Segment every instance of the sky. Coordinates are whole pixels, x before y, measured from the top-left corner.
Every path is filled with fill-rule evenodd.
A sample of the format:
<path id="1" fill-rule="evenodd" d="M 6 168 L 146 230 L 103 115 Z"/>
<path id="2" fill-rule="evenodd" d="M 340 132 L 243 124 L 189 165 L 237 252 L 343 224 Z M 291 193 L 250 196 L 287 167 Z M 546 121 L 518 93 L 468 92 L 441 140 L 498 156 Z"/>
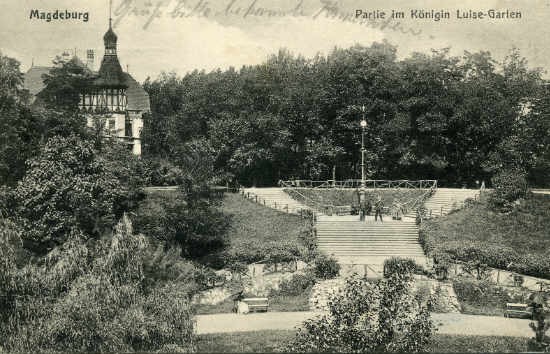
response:
<path id="1" fill-rule="evenodd" d="M 115 32 L 118 36 L 118 55 L 124 70 L 128 70 L 139 82 L 149 77 L 155 78 L 163 71 L 174 71 L 180 75 L 196 69 L 207 71 L 260 63 L 283 47 L 298 55 L 312 57 L 318 53 L 326 54 L 334 47 L 346 48 L 355 44 L 367 45 L 385 40 L 397 46 L 399 58 L 404 58 L 415 52 L 428 52 L 450 46 L 452 55 L 462 55 L 464 51 L 490 51 L 495 59 L 502 61 L 511 48 L 518 48 L 531 67 L 540 67 L 550 72 L 550 0 L 464 0 L 460 1 L 442 0 L 112 0 L 112 15 Z M 86 49 L 94 49 L 96 54 L 95 65 L 97 70 L 103 55 L 103 36 L 109 25 L 109 0 L 3 0 L 3 9 L 0 13 L 0 52 L 20 60 L 22 71 L 28 70 L 31 65 L 49 66 L 56 56 L 68 49 L 84 59 Z M 82 12 L 81 18 L 68 20 L 31 18 L 32 10 L 47 13 Z M 500 13 L 521 13 L 521 18 L 491 18 L 487 16 L 492 8 Z M 421 18 L 421 10 L 429 14 L 449 11 L 450 19 Z M 463 17 L 471 12 L 482 12 L 485 18 L 457 18 L 457 9 Z M 404 18 L 391 18 L 391 10 L 404 12 Z M 359 10 L 372 16 L 367 20 L 355 17 Z M 381 11 L 386 13 L 385 19 L 380 18 Z M 415 19 L 410 11 L 416 11 Z"/>

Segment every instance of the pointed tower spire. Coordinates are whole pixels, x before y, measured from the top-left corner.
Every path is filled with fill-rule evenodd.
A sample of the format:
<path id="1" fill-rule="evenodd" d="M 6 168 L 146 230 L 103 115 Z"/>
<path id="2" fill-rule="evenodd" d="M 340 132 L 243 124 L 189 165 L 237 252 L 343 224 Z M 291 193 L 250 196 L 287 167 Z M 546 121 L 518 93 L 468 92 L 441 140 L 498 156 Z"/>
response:
<path id="1" fill-rule="evenodd" d="M 109 28 L 112 28 L 112 0 L 109 0 Z"/>
<path id="2" fill-rule="evenodd" d="M 109 28 L 102 39 L 104 39 L 105 53 L 98 73 L 98 77 L 94 83 L 96 86 L 105 87 L 127 87 L 122 69 L 117 56 L 117 41 L 118 39 L 112 28 L 112 21 L 111 14 L 112 0 L 109 0 Z"/>

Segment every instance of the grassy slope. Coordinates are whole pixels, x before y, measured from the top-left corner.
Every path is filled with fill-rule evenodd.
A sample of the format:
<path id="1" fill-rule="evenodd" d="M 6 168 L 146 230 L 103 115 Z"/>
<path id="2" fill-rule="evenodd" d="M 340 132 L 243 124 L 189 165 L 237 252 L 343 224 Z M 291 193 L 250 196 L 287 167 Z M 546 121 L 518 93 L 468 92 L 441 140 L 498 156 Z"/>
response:
<path id="1" fill-rule="evenodd" d="M 232 222 L 227 236 L 230 242 L 228 253 L 238 250 L 253 250 L 263 243 L 275 241 L 293 241 L 298 242 L 298 236 L 301 229 L 307 226 L 308 221 L 292 214 L 287 214 L 255 203 L 237 194 L 227 193 L 224 198 L 222 208 L 223 212 L 231 217 Z M 309 311 L 308 299 L 310 294 L 307 292 L 298 296 L 270 296 L 270 311 Z M 217 305 L 201 305 L 196 308 L 198 314 L 223 313 L 230 313 L 233 307 L 233 301 L 229 299 Z"/>
<path id="2" fill-rule="evenodd" d="M 200 335 L 198 341 L 198 352 L 271 352 L 275 351 L 278 345 L 293 338 L 296 333 L 291 330 L 269 330 L 271 331 L 242 332 L 219 334 Z M 427 348 L 427 352 L 519 352 L 527 350 L 527 338 L 503 337 L 473 336 L 443 335 L 435 334 L 432 344 Z"/>
<path id="3" fill-rule="evenodd" d="M 231 217 L 232 223 L 228 235 L 231 244 L 230 249 L 249 245 L 260 244 L 267 241 L 297 241 L 301 229 L 307 226 L 307 221 L 298 216 L 282 212 L 266 207 L 262 206 L 244 198 L 239 194 L 226 193 L 224 198 L 222 208 L 223 212 Z"/>
<path id="4" fill-rule="evenodd" d="M 464 209 L 444 217 L 423 223 L 422 229 L 438 239 L 441 244 L 445 242 L 465 240 L 480 241 L 489 245 L 509 246 L 522 253 L 529 254 L 547 254 L 550 247 L 550 196 L 544 195 L 533 195 L 509 214 L 500 214 L 490 211 L 484 203 L 479 204 L 472 208 Z"/>

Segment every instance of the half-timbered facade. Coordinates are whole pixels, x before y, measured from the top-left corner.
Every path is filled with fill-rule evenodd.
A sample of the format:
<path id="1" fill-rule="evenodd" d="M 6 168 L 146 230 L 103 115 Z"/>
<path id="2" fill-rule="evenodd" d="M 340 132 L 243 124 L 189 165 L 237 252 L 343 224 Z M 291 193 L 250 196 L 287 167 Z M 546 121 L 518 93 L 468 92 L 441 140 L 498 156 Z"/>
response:
<path id="1" fill-rule="evenodd" d="M 80 93 L 79 109 L 87 119 L 87 125 L 91 127 L 97 127 L 97 123 L 104 126 L 105 136 L 115 137 L 125 142 L 130 150 L 137 155 L 141 155 L 141 132 L 143 125 L 142 115 L 150 110 L 149 96 L 137 81 L 127 72 L 123 71 L 117 56 L 117 37 L 112 28 L 110 20 L 109 28 L 104 37 L 105 52 L 98 72 L 92 71 L 93 62 L 85 64 L 93 75 L 93 81 L 91 87 L 85 92 Z M 32 95 L 36 96 L 44 87 L 42 75 L 49 72 L 49 67 L 33 67 L 25 74 L 25 86 Z"/>

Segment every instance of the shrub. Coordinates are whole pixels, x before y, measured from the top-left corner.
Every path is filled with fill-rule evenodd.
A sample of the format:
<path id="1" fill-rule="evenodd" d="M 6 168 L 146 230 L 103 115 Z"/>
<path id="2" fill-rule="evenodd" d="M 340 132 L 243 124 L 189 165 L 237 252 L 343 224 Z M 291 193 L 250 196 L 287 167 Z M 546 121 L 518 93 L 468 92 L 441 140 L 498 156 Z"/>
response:
<path id="1" fill-rule="evenodd" d="M 381 351 L 404 352 L 415 352 L 424 351 L 431 338 L 434 326 L 430 318 L 430 314 L 426 306 L 417 301 L 411 291 L 411 282 L 407 279 L 392 273 L 390 278 L 373 283 L 357 277 L 352 277 L 347 280 L 345 287 L 333 296 L 329 301 L 329 313 L 325 315 L 303 322 L 303 328 L 298 329 L 296 337 L 281 348 L 284 352 L 376 352 Z"/>
<path id="2" fill-rule="evenodd" d="M 302 228 L 298 236 L 298 240 L 300 241 L 300 250 L 301 258 L 304 262 L 309 263 L 315 260 L 319 253 L 317 246 L 317 239 L 315 235 L 314 228 L 311 224 L 306 227 Z"/>
<path id="3" fill-rule="evenodd" d="M 547 319 L 550 312 L 548 305 L 549 296 L 543 291 L 530 295 L 530 304 L 533 308 L 533 318 L 534 322 L 529 323 L 529 327 L 533 330 L 536 338 L 532 338 L 528 344 L 528 350 L 533 351 L 543 351 L 548 352 L 550 348 L 547 344 L 550 338 L 546 333 L 550 328 L 550 324 Z"/>
<path id="4" fill-rule="evenodd" d="M 441 257 L 444 253 L 449 261 L 461 261 L 466 263 L 467 268 L 469 268 L 476 277 L 483 278 L 486 273 L 487 267 L 502 269 L 513 271 L 521 274 L 550 279 L 550 259 L 545 254 L 525 254 L 512 247 L 501 245 L 490 244 L 482 241 L 460 240 L 446 240 L 442 241 L 440 237 L 435 237 L 435 233 L 421 229 L 419 233 L 419 239 L 427 255 L 432 256 Z"/>
<path id="5" fill-rule="evenodd" d="M 184 174 L 180 167 L 175 166 L 167 160 L 150 159 L 146 161 L 149 180 L 152 186 L 173 186 L 182 184 L 184 180 L 183 176 Z"/>
<path id="6" fill-rule="evenodd" d="M 309 289 L 316 283 L 316 279 L 315 275 L 311 272 L 307 272 L 303 274 L 295 274 L 288 280 L 284 280 L 280 283 L 280 287 L 278 293 L 279 295 L 290 296 L 294 296 L 302 294 Z"/>
<path id="7" fill-rule="evenodd" d="M 403 276 L 407 274 L 413 274 L 423 270 L 421 266 L 419 266 L 412 258 L 406 258 L 392 257 L 385 260 L 384 263 L 384 277 L 388 277 L 394 274 L 399 274 Z"/>
<path id="8" fill-rule="evenodd" d="M 503 170 L 494 176 L 492 179 L 494 190 L 489 196 L 488 202 L 494 210 L 505 212 L 510 211 L 513 207 L 513 202 L 526 196 L 528 191 L 527 181 L 525 172 L 520 170 Z"/>
<path id="9" fill-rule="evenodd" d="M 315 276 L 321 279 L 331 279 L 337 277 L 339 273 L 341 267 L 337 260 L 331 257 L 329 257 L 321 253 L 317 257 L 314 262 Z"/>
<path id="10" fill-rule="evenodd" d="M 0 327 L 4 331 L 0 337 L 0 346 L 14 352 L 45 351 L 60 351 L 64 352 L 87 351 L 99 352 L 104 351 L 153 351 L 164 347 L 181 348 L 191 352 L 194 348 L 193 321 L 189 298 L 193 294 L 188 291 L 190 275 L 169 276 L 163 281 L 154 282 L 154 286 L 147 286 L 146 278 L 148 273 L 146 264 L 149 250 L 145 237 L 133 233 L 129 218 L 123 217 L 112 237 L 93 242 L 84 243 L 79 235 L 73 235 L 61 247 L 57 247 L 37 264 L 30 264 L 16 273 L 16 287 L 11 289 L 11 293 L 19 296 L 14 312 Z M 4 323 L 18 323 L 16 328 L 8 329 Z M 191 272 L 189 267 L 181 269 L 187 273 Z"/>
<path id="11" fill-rule="evenodd" d="M 524 300 L 521 295 L 508 295 L 508 292 L 504 289 L 492 282 L 487 280 L 478 280 L 470 278 L 459 278 L 453 280 L 453 287 L 459 301 L 474 307 L 485 307 L 503 309 L 508 302 L 523 302 Z"/>
<path id="12" fill-rule="evenodd" d="M 227 264 L 238 262 L 248 264 L 257 262 L 276 263 L 295 261 L 296 259 L 300 259 L 302 247 L 297 240 L 280 240 L 276 241 L 269 241 L 262 244 L 253 241 L 245 242 L 232 246 L 229 250 L 227 256 Z"/>

